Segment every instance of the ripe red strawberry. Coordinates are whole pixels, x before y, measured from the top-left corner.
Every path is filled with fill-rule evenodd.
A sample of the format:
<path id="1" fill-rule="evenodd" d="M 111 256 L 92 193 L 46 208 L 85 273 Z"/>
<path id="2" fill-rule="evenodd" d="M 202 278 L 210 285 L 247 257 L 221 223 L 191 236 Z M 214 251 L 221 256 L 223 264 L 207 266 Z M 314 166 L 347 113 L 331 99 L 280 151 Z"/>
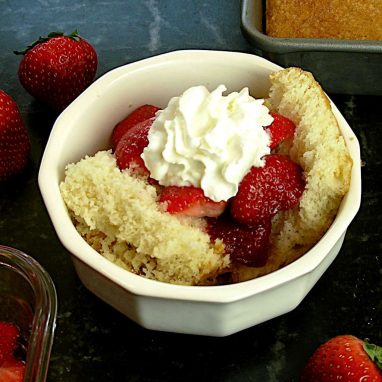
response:
<path id="1" fill-rule="evenodd" d="M 153 117 L 154 117 L 156 112 L 161 109 L 155 106 L 146 104 L 137 108 L 124 119 L 117 124 L 114 128 L 112 134 L 112 148 L 114 151 L 119 141 L 126 132 L 137 124 Z"/>
<path id="2" fill-rule="evenodd" d="M 1 90 L 0 91 L 0 181 L 4 180 L 24 169 L 27 163 L 30 149 L 30 144 L 27 130 L 24 124 L 16 102 L 11 97 Z"/>
<path id="3" fill-rule="evenodd" d="M 252 225 L 274 216 L 277 212 L 288 209 L 295 205 L 299 200 L 304 190 L 305 185 L 302 170 L 298 165 L 285 156 L 277 154 L 272 154 L 265 157 L 265 167 L 252 167 L 240 183 L 238 192 L 232 200 L 231 211 L 232 216 L 239 222 Z"/>
<path id="4" fill-rule="evenodd" d="M 154 119 L 152 118 L 143 121 L 137 124 L 127 131 L 118 142 L 115 153 L 118 168 L 121 170 L 128 168 L 133 172 L 140 175 L 149 175 L 148 171 L 141 156 L 144 149 L 148 144 L 148 133 Z"/>
<path id="5" fill-rule="evenodd" d="M 301 378 L 301 382 L 330 382 L 335 381 L 358 382 L 362 381 L 375 382 L 382 382 L 382 348 L 365 342 L 354 336 L 350 335 L 341 335 L 331 339 L 319 347 L 312 355 L 303 371 Z"/>
<path id="6" fill-rule="evenodd" d="M 5 322 L 0 321 L 0 381 L 5 382 L 19 382 L 23 381 L 25 366 L 24 362 L 15 358 L 14 356 L 14 352 L 16 349 L 19 336 L 20 335 L 19 330 L 13 323 Z"/>
<path id="7" fill-rule="evenodd" d="M 285 140 L 293 138 L 295 131 L 296 127 L 294 123 L 289 119 L 279 114 L 275 113 L 270 113 L 274 119 L 271 125 L 265 129 L 270 133 L 271 139 L 270 148 L 273 149 L 279 145 L 279 144 Z"/>
<path id="8" fill-rule="evenodd" d="M 271 230 L 271 219 L 266 219 L 256 226 L 244 225 L 233 221 L 228 217 L 213 219 L 209 219 L 207 227 L 207 231 L 213 241 L 217 239 L 221 239 L 225 246 L 226 253 L 230 254 L 231 260 L 253 267 L 257 267 L 265 265 L 267 258 L 268 247 Z"/>
<path id="9" fill-rule="evenodd" d="M 167 212 L 174 214 L 181 214 L 196 217 L 217 217 L 225 210 L 227 203 L 226 201 L 216 202 L 205 196 L 203 190 L 192 186 L 188 187 L 168 186 L 163 189 L 159 199 L 159 203 L 165 203 Z"/>
<path id="10" fill-rule="evenodd" d="M 20 82 L 29 93 L 37 99 L 49 105 L 57 111 L 61 111 L 89 86 L 95 77 L 98 62 L 96 52 L 92 45 L 80 37 L 76 31 L 67 36 L 62 33 L 50 33 L 47 38 L 41 37 L 23 52 L 14 52 L 17 54 L 25 54 L 20 63 L 18 71 Z"/>

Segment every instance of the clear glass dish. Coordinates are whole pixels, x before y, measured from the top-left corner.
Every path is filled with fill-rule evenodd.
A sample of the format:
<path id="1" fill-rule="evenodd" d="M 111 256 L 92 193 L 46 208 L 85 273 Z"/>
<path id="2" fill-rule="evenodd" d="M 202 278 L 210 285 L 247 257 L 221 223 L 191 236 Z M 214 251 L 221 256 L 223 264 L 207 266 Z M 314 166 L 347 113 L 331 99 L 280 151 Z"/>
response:
<path id="1" fill-rule="evenodd" d="M 44 382 L 46 379 L 55 330 L 57 310 L 57 297 L 54 284 L 50 276 L 36 260 L 19 250 L 9 247 L 0 245 L 0 321 L 7 321 L 15 323 L 20 328 L 22 341 L 25 341 L 26 355 L 26 364 L 24 381 L 33 382 Z"/>

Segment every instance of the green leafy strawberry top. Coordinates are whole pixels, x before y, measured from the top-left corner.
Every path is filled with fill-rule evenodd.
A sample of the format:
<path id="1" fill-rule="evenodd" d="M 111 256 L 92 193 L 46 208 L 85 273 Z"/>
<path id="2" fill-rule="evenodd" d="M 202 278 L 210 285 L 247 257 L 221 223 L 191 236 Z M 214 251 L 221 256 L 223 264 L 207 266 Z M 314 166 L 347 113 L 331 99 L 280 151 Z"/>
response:
<path id="1" fill-rule="evenodd" d="M 365 340 L 363 348 L 368 355 L 378 367 L 382 370 L 382 347 L 379 346 L 374 344 L 371 344 L 366 341 Z"/>
<path id="2" fill-rule="evenodd" d="M 14 51 L 14 54 L 19 55 L 23 55 L 27 53 L 32 48 L 37 45 L 45 42 L 52 38 L 59 37 L 67 37 L 77 41 L 81 40 L 81 36 L 79 35 L 77 30 L 74 30 L 74 31 L 67 35 L 64 34 L 64 32 L 53 32 L 49 33 L 47 37 L 39 36 L 39 38 L 25 48 L 24 50 L 20 51 Z"/>

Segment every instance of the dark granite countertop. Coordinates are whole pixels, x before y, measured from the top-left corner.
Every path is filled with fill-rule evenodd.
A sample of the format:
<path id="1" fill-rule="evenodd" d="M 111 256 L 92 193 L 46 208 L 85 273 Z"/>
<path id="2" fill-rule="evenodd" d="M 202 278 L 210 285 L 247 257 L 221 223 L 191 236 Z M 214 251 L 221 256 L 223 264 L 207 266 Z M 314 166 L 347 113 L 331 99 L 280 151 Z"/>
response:
<path id="1" fill-rule="evenodd" d="M 32 146 L 30 165 L 21 176 L 0 185 L 0 243 L 20 249 L 37 259 L 50 274 L 57 288 L 59 303 L 56 333 L 47 381 L 59 382 L 96 381 L 268 381 L 273 382 L 296 381 L 307 358 L 318 345 L 336 334 L 350 333 L 382 344 L 382 257 L 381 252 L 382 196 L 379 184 L 381 161 L 378 151 L 382 128 L 380 113 L 381 96 L 330 95 L 360 139 L 363 163 L 363 197 L 360 211 L 348 230 L 343 247 L 335 261 L 300 305 L 292 312 L 236 334 L 223 338 L 211 338 L 149 331 L 140 327 L 104 303 L 84 288 L 77 277 L 69 255 L 57 238 L 42 201 L 37 184 L 37 174 L 42 154 L 56 115 L 30 97 L 20 85 L 17 75 L 19 58 L 11 51 L 24 47 L 38 36 L 53 30 L 69 32 L 76 29 L 95 46 L 99 57 L 98 76 L 121 64 L 169 51 L 194 48 L 251 52 L 240 31 L 240 2 L 236 0 L 91 0 L 72 2 L 65 0 L 1 0 L 0 5 L 0 87 L 17 101 L 29 130 Z"/>

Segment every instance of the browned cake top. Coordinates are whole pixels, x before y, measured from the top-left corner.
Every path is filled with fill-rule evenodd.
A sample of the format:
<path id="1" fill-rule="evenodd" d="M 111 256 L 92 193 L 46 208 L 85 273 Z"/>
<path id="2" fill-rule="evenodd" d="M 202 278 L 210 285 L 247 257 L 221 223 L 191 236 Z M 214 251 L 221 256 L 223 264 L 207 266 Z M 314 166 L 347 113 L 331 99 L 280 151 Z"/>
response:
<path id="1" fill-rule="evenodd" d="M 312 38 L 328 38 L 362 40 L 382 40 L 382 0 L 271 0 L 267 0 L 266 5 L 266 34 L 273 37 Z"/>

